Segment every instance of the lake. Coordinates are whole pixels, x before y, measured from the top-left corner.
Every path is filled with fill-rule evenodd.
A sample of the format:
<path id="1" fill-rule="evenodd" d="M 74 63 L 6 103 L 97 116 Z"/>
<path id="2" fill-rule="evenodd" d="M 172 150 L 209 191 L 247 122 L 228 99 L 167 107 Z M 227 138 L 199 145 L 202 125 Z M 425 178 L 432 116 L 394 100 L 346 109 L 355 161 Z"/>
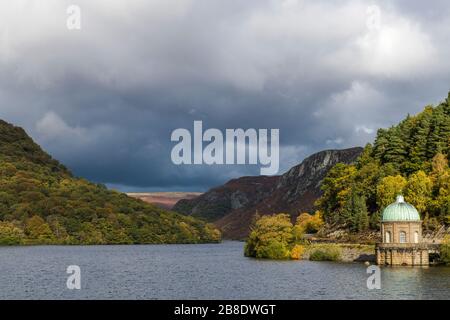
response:
<path id="1" fill-rule="evenodd" d="M 242 255 L 243 249 L 243 242 L 226 241 L 220 244 L 176 245 L 85 246 L 42 246 L 0 247 L 0 299 L 450 299 L 450 267 L 432 267 L 426 268 L 414 267 L 385 267 L 381 269 L 381 289 L 368 290 L 366 284 L 367 277 L 366 266 L 356 263 L 339 263 L 300 261 L 269 261 L 247 258 Z M 81 269 L 81 290 L 69 290 L 66 286 L 67 277 L 66 268 L 70 265 L 78 265 Z"/>

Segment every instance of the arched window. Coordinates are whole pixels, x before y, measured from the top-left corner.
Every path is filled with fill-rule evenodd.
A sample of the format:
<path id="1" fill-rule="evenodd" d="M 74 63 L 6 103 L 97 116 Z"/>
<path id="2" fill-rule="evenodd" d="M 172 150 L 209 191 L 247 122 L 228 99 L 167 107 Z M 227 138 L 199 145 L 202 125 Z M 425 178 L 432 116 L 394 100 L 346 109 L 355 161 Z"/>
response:
<path id="1" fill-rule="evenodd" d="M 385 243 L 390 243 L 391 241 L 391 233 L 392 232 L 388 231 L 385 233 Z"/>
<path id="2" fill-rule="evenodd" d="M 402 231 L 401 231 L 399 235 L 400 235 L 400 243 L 404 243 L 408 242 L 406 240 L 406 232 Z"/>
<path id="3" fill-rule="evenodd" d="M 418 231 L 415 231 L 414 236 L 414 243 L 419 243 L 419 235 Z"/>

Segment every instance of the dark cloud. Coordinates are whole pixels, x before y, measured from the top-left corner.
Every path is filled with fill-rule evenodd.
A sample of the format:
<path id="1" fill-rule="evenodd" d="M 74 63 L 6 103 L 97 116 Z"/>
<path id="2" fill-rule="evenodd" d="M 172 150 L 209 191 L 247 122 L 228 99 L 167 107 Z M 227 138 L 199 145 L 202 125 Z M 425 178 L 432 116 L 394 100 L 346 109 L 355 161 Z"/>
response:
<path id="1" fill-rule="evenodd" d="M 82 30 L 68 31 L 65 23 L 68 1 L 35 1 L 0 5 L 0 117 L 23 126 L 46 150 L 69 166 L 76 174 L 126 190 L 204 190 L 234 177 L 258 174 L 260 170 L 254 166 L 174 166 L 170 159 L 170 133 L 177 128 L 192 128 L 194 120 L 202 120 L 206 128 L 279 128 L 281 143 L 281 172 L 296 164 L 309 154 L 324 149 L 362 145 L 373 139 L 377 128 L 392 125 L 409 113 L 418 112 L 424 105 L 441 101 L 449 89 L 450 5 L 443 1 L 425 5 L 423 1 L 378 1 L 380 18 L 375 25 L 368 23 L 372 11 L 366 2 L 353 0 L 343 1 L 210 1 L 202 0 L 114 1 L 78 1 L 82 11 Z"/>

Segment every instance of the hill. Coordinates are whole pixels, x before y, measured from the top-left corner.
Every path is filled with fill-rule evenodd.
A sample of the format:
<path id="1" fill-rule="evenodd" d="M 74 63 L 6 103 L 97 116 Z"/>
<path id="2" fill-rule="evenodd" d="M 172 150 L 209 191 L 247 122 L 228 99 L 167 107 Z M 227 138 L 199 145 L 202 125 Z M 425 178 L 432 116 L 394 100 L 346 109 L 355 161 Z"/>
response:
<path id="1" fill-rule="evenodd" d="M 265 176 L 243 177 L 231 180 L 222 186 L 214 188 L 194 199 L 188 200 L 181 200 L 172 208 L 177 212 L 196 217 L 200 217 L 212 222 L 222 230 L 224 237 L 236 239 L 244 238 L 249 233 L 249 227 L 256 212 L 260 214 L 270 214 L 280 212 L 288 213 L 295 218 L 299 213 L 313 210 L 315 201 L 323 194 L 320 188 L 321 182 L 329 170 L 338 163 L 353 163 L 360 154 L 363 148 L 351 148 L 343 150 L 327 150 L 314 154 L 307 158 L 300 164 L 292 168 L 286 173 L 280 176 Z"/>
<path id="2" fill-rule="evenodd" d="M 161 209 L 118 192 L 109 190 L 103 185 L 91 183 L 84 179 L 74 177 L 69 170 L 42 150 L 22 129 L 0 120 L 0 244 L 114 244 L 137 243 L 184 243 L 215 242 L 220 240 L 220 233 L 211 225 L 197 219 Z"/>

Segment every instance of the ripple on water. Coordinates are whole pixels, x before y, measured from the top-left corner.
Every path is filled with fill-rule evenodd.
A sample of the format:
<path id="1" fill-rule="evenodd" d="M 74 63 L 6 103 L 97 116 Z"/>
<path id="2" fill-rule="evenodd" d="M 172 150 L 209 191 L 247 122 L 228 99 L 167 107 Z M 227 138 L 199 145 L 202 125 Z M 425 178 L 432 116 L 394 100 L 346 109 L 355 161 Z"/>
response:
<path id="1" fill-rule="evenodd" d="M 439 267 L 421 268 L 382 268 L 382 290 L 368 290 L 366 286 L 367 277 L 366 268 L 363 264 L 349 264 L 325 262 L 295 261 L 263 261 L 243 257 L 243 243 L 230 241 L 220 244 L 180 245 L 89 246 L 44 246 L 22 247 L 0 247 L 0 298 L 5 299 L 191 299 L 450 299 L 450 268 Z M 79 265 L 82 272 L 82 290 L 66 290 L 66 267 L 73 264 Z"/>

